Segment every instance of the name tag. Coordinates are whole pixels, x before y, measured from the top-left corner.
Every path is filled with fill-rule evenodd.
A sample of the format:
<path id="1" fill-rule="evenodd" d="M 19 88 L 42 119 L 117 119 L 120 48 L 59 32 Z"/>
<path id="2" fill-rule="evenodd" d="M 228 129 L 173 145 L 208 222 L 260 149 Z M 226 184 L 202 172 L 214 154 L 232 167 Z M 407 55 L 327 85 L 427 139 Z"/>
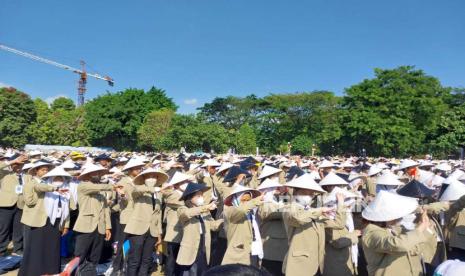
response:
<path id="1" fill-rule="evenodd" d="M 23 192 L 23 186 L 19 185 L 18 184 L 15 188 L 16 195 L 17 194 L 22 194 Z"/>

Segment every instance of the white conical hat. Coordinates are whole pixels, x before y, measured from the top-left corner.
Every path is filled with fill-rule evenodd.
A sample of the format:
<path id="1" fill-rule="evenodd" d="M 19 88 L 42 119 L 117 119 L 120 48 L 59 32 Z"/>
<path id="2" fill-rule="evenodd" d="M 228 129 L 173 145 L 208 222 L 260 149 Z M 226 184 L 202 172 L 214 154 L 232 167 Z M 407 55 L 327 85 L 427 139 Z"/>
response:
<path id="1" fill-rule="evenodd" d="M 422 160 L 419 165 L 420 167 L 424 167 L 428 166 L 431 167 L 435 165 L 430 161 L 428 160 Z"/>
<path id="2" fill-rule="evenodd" d="M 282 185 L 277 181 L 279 180 L 274 179 L 272 180 L 268 178 L 269 179 L 265 179 L 257 188 L 257 190 L 261 191 L 262 190 L 274 188 L 280 187 L 284 186 Z"/>
<path id="3" fill-rule="evenodd" d="M 382 170 L 387 169 L 389 169 L 389 166 L 382 162 L 380 162 L 375 165 Z"/>
<path id="4" fill-rule="evenodd" d="M 167 181 L 169 177 L 165 172 L 160 169 L 158 169 L 148 168 L 136 176 L 133 181 L 135 183 L 133 184 L 139 185 L 143 184 L 144 178 L 143 176 L 149 174 L 155 174 L 160 181 L 157 181 L 157 186 L 160 186 Z"/>
<path id="5" fill-rule="evenodd" d="M 398 177 L 393 173 L 390 171 L 386 171 L 376 178 L 376 184 L 379 185 L 398 186 L 403 185 L 404 183 L 400 181 Z"/>
<path id="6" fill-rule="evenodd" d="M 252 198 L 256 198 L 256 197 L 260 196 L 261 193 L 258 190 L 247 187 L 240 185 L 234 185 L 234 187 L 230 194 L 224 199 L 224 205 L 228 206 L 232 206 L 232 201 L 233 195 L 242 193 L 246 192 L 250 192 L 252 194 Z"/>
<path id="7" fill-rule="evenodd" d="M 369 170 L 368 172 L 368 176 L 372 176 L 377 174 L 381 172 L 382 170 L 381 168 L 376 165 L 372 165 Z"/>
<path id="8" fill-rule="evenodd" d="M 31 167 L 32 169 L 33 163 L 26 163 L 26 165 L 25 163 L 21 169 L 23 171 L 28 171 Z"/>
<path id="9" fill-rule="evenodd" d="M 94 165 L 94 162 L 92 158 L 90 157 L 86 157 L 86 162 L 82 165 L 81 169 L 83 170 L 87 169 L 85 168 L 91 165 Z"/>
<path id="10" fill-rule="evenodd" d="M 100 165 L 92 164 L 88 164 L 83 170 L 79 176 L 78 178 L 80 179 L 84 176 L 90 173 L 95 172 L 101 171 L 104 172 L 108 171 L 107 169 Z"/>
<path id="11" fill-rule="evenodd" d="M 216 160 L 214 159 L 209 159 L 207 160 L 206 160 L 202 166 L 203 167 L 211 166 L 212 167 L 218 167 L 222 165 Z"/>
<path id="12" fill-rule="evenodd" d="M 271 166 L 265 165 L 263 169 L 258 178 L 258 179 L 262 179 L 271 175 L 281 172 L 282 170 Z"/>
<path id="13" fill-rule="evenodd" d="M 452 167 L 447 163 L 444 162 L 439 164 L 435 167 L 437 170 L 446 171 L 451 171 L 452 169 Z"/>
<path id="14" fill-rule="evenodd" d="M 122 169 L 121 171 L 118 167 L 114 167 L 110 169 L 109 172 L 115 174 L 123 174 Z"/>
<path id="15" fill-rule="evenodd" d="M 418 181 L 424 184 L 428 184 L 427 183 L 434 175 L 434 173 L 430 171 L 427 171 L 419 169 L 418 171 L 418 175 L 419 177 Z"/>
<path id="16" fill-rule="evenodd" d="M 353 168 L 354 166 L 350 160 L 346 160 L 345 162 L 341 164 L 341 167 L 346 168 Z"/>
<path id="17" fill-rule="evenodd" d="M 418 206 L 417 199 L 409 197 L 402 196 L 394 193 L 382 190 L 378 193 L 373 201 L 364 209 L 362 213 L 362 217 L 369 221 L 378 222 L 382 222 L 395 220 L 401 218 L 414 212 Z"/>
<path id="18" fill-rule="evenodd" d="M 325 159 L 326 160 L 324 160 L 319 164 L 319 168 L 331 168 L 335 166 L 332 162 Z"/>
<path id="19" fill-rule="evenodd" d="M 334 185 L 348 185 L 348 182 L 343 179 L 333 172 L 329 172 L 318 184 L 321 186 Z"/>
<path id="20" fill-rule="evenodd" d="M 54 177 L 59 176 L 69 178 L 73 177 L 61 167 L 57 167 L 51 170 L 43 176 L 41 177 L 43 178 Z"/>
<path id="21" fill-rule="evenodd" d="M 457 169 L 453 171 L 450 175 L 454 176 L 455 177 L 457 178 L 455 179 L 461 180 L 465 180 L 465 172 L 459 169 Z"/>
<path id="22" fill-rule="evenodd" d="M 439 175 L 434 175 L 429 181 L 430 185 L 434 187 L 438 187 L 442 185 L 445 180 L 445 178 Z"/>
<path id="23" fill-rule="evenodd" d="M 71 159 L 67 159 L 67 160 L 63 162 L 60 166 L 61 167 L 64 169 L 73 169 L 77 166 L 76 165 Z"/>
<path id="24" fill-rule="evenodd" d="M 410 167 L 418 166 L 419 164 L 416 162 L 410 159 L 406 159 L 402 161 L 399 167 L 399 171 L 400 170 Z"/>
<path id="25" fill-rule="evenodd" d="M 321 180 L 321 178 L 318 172 L 316 171 L 312 171 L 309 173 L 312 178 L 312 179 L 317 180 Z"/>
<path id="26" fill-rule="evenodd" d="M 122 170 L 123 172 L 135 167 L 145 166 L 145 164 L 142 159 L 138 158 L 131 158 L 125 165 Z"/>
<path id="27" fill-rule="evenodd" d="M 33 150 L 27 153 L 29 154 L 27 155 L 31 156 L 42 155 L 42 152 L 38 150 Z"/>
<path id="28" fill-rule="evenodd" d="M 191 181 L 195 178 L 191 175 L 179 172 L 175 172 L 175 173 L 172 177 L 168 184 L 170 186 L 186 181 Z"/>
<path id="29" fill-rule="evenodd" d="M 464 195 L 465 195 L 465 184 L 464 184 L 457 180 L 452 180 L 448 187 L 446 188 L 444 192 L 440 198 L 440 201 L 453 201 L 457 200 Z"/>
<path id="30" fill-rule="evenodd" d="M 304 189 L 311 190 L 323 193 L 327 193 L 321 187 L 321 186 L 317 184 L 312 176 L 306 173 L 299 177 L 295 178 L 289 182 L 286 183 L 286 186 L 294 188 Z"/>
<path id="31" fill-rule="evenodd" d="M 43 166 L 53 167 L 54 165 L 52 163 L 48 163 L 40 161 L 38 161 L 36 162 L 31 164 L 31 166 L 28 170 L 29 174 L 30 173 L 35 169 L 40 167 Z"/>
<path id="32" fill-rule="evenodd" d="M 189 171 L 192 171 L 200 167 L 201 165 L 197 163 L 192 163 L 190 164 L 189 165 Z"/>
<path id="33" fill-rule="evenodd" d="M 443 184 L 450 184 L 456 180 L 458 180 L 456 176 L 457 175 L 449 175 L 443 182 Z"/>
<path id="34" fill-rule="evenodd" d="M 229 169 L 234 166 L 233 164 L 228 162 L 225 162 L 218 168 L 217 173 L 220 173 L 224 171 Z"/>
<path id="35" fill-rule="evenodd" d="M 350 199 L 358 198 L 362 198 L 362 196 L 358 194 L 351 192 L 346 189 L 338 187 L 334 187 L 334 189 L 327 195 L 323 201 L 323 202 L 326 206 L 327 204 L 337 202 L 337 197 L 335 196 L 339 193 L 343 194 L 345 199 L 345 200 Z"/>

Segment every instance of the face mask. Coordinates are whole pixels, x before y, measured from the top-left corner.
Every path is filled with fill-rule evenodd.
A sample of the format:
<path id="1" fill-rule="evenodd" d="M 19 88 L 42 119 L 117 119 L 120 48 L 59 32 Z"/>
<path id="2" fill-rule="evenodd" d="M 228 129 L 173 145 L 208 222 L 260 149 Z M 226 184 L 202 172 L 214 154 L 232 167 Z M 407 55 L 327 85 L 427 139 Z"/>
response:
<path id="1" fill-rule="evenodd" d="M 310 205 L 312 201 L 312 197 L 308 195 L 299 195 L 295 196 L 295 201 L 304 206 L 306 206 Z"/>
<path id="2" fill-rule="evenodd" d="M 274 201 L 274 191 L 269 191 L 265 193 L 264 196 L 264 201 L 266 202 L 270 202 Z"/>
<path id="3" fill-rule="evenodd" d="M 155 178 L 148 178 L 150 179 L 145 179 L 145 184 L 149 187 L 154 187 L 156 185 L 157 181 L 157 179 Z"/>
<path id="4" fill-rule="evenodd" d="M 185 191 L 186 188 L 188 184 L 186 183 L 179 186 L 179 188 L 180 190 Z"/>
<path id="5" fill-rule="evenodd" d="M 198 198 L 194 198 L 196 199 L 192 201 L 193 204 L 198 207 L 204 205 L 204 198 L 202 197 L 196 197 Z"/>
<path id="6" fill-rule="evenodd" d="M 61 181 L 53 181 L 52 184 L 53 186 L 58 187 L 62 186 L 63 184 L 63 182 Z"/>

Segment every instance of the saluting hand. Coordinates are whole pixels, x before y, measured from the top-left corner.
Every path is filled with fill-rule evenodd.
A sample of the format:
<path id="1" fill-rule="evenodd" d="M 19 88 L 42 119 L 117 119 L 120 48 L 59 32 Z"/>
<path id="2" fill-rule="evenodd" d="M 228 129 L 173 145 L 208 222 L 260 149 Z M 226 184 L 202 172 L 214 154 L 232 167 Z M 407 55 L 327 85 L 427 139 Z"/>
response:
<path id="1" fill-rule="evenodd" d="M 216 209 L 217 207 L 216 203 L 215 202 L 211 202 L 211 203 L 207 205 L 209 210 L 212 211 Z"/>

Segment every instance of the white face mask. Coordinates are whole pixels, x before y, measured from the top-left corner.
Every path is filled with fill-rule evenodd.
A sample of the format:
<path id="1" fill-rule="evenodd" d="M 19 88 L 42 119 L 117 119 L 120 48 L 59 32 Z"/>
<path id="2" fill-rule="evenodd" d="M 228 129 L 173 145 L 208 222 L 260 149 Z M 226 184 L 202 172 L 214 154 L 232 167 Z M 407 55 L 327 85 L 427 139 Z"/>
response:
<path id="1" fill-rule="evenodd" d="M 54 187 L 58 187 L 62 186 L 64 182 L 62 181 L 53 181 L 52 184 Z"/>
<path id="2" fill-rule="evenodd" d="M 179 188 L 180 190 L 185 191 L 186 188 L 188 184 L 186 183 L 182 184 L 179 186 Z"/>
<path id="3" fill-rule="evenodd" d="M 195 206 L 200 207 L 198 206 L 203 206 L 205 202 L 204 203 L 204 198 L 202 197 L 199 197 L 195 198 L 192 202 Z"/>
<path id="4" fill-rule="evenodd" d="M 145 184 L 149 187 L 154 187 L 156 185 L 157 181 L 157 179 L 155 178 L 147 178 L 149 179 L 145 179 Z"/>
<path id="5" fill-rule="evenodd" d="M 307 206 L 311 204 L 312 200 L 312 196 L 306 195 L 299 195 L 295 196 L 295 201 L 304 206 Z"/>

